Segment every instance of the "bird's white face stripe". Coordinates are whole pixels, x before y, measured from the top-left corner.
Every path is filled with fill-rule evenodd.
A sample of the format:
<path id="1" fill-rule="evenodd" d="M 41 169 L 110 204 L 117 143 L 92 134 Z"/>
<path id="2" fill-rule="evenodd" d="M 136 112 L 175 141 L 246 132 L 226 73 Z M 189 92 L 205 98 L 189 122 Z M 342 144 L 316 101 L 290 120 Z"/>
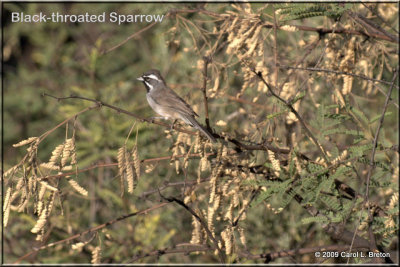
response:
<path id="1" fill-rule="evenodd" d="M 148 75 L 143 77 L 145 77 L 158 81 L 159 81 L 159 79 L 156 75 L 152 74 Z"/>
<path id="2" fill-rule="evenodd" d="M 154 87 L 148 82 L 146 81 L 144 81 L 147 86 L 149 87 L 150 91 L 153 90 Z"/>

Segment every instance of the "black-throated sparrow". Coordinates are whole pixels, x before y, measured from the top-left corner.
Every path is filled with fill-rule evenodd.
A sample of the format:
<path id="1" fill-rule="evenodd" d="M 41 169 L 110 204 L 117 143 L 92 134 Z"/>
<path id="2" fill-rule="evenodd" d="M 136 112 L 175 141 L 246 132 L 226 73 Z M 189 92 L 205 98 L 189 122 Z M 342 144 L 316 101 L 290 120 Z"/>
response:
<path id="1" fill-rule="evenodd" d="M 195 116 L 198 116 L 188 104 L 171 89 L 167 86 L 165 81 L 158 70 L 153 69 L 146 72 L 136 80 L 142 81 L 146 87 L 147 91 L 146 97 L 149 104 L 155 112 L 162 116 L 166 118 L 179 119 L 183 120 L 187 124 L 197 129 L 201 132 L 213 142 L 216 142 L 216 140 L 210 132 L 202 126 L 196 121 Z"/>

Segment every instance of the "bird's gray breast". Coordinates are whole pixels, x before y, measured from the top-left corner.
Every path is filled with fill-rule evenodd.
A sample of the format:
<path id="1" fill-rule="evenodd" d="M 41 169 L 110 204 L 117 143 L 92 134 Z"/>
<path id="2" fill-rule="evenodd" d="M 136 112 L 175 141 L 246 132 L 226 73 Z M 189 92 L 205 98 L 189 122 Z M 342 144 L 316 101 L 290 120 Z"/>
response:
<path id="1" fill-rule="evenodd" d="M 157 97 L 152 96 L 157 92 L 152 92 L 153 90 L 146 94 L 146 97 L 149 104 L 154 111 L 160 115 L 164 117 L 170 117 L 169 114 L 167 114 L 162 106 L 157 101 Z"/>

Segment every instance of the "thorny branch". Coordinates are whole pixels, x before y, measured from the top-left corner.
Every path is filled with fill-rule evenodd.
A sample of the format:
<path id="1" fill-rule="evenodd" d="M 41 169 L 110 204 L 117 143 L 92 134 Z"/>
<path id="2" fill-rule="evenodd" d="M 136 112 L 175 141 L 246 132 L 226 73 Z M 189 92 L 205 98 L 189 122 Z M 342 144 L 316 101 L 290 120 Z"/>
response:
<path id="1" fill-rule="evenodd" d="M 105 106 L 114 110 L 118 112 L 118 113 L 122 113 L 128 115 L 137 119 L 143 122 L 151 123 L 152 124 L 156 124 L 168 128 L 172 127 L 169 124 L 158 121 L 154 121 L 153 119 L 145 118 L 125 110 L 115 106 L 106 103 L 99 100 L 78 96 L 73 95 L 68 97 L 58 97 L 44 93 L 43 96 L 47 96 L 56 99 L 60 101 L 68 99 L 80 99 L 96 103 L 98 107 Z M 288 149 L 284 149 L 272 146 L 272 145 L 264 143 L 258 144 L 246 144 L 236 139 L 224 136 L 214 132 L 213 136 L 218 139 L 225 139 L 235 145 L 240 150 L 261 150 L 265 151 L 270 150 L 276 153 L 288 154 L 291 151 Z M 174 130 L 188 134 L 193 135 L 197 135 L 197 132 L 190 131 L 180 128 L 174 127 Z"/>
<path id="2" fill-rule="evenodd" d="M 390 97 L 396 80 L 398 75 L 398 67 L 393 76 L 392 83 L 389 89 L 382 112 L 377 129 L 375 134 L 371 156 L 369 164 L 369 167 L 366 179 L 366 189 L 364 201 L 368 208 L 369 231 L 370 245 L 370 249 L 373 251 L 377 250 L 375 238 L 373 234 L 371 225 L 373 217 L 370 211 L 369 198 L 369 189 L 372 172 L 375 167 L 375 155 L 379 136 L 384 120 L 385 115 L 389 102 Z"/>
<path id="3" fill-rule="evenodd" d="M 324 159 L 327 164 L 329 165 L 330 163 L 326 155 L 318 141 L 306 125 L 303 119 L 294 108 L 292 104 L 287 101 L 283 99 L 272 90 L 272 88 L 265 80 L 261 72 L 257 72 L 254 68 L 252 70 L 259 78 L 268 88 L 269 92 L 276 98 L 288 107 L 292 113 L 294 113 L 296 117 L 300 122 L 307 134 L 311 139 L 317 147 Z"/>
<path id="4" fill-rule="evenodd" d="M 207 223 L 202 219 L 200 217 L 192 208 L 187 205 L 181 200 L 178 199 L 174 197 L 166 197 L 161 194 L 161 192 L 159 192 L 160 196 L 169 203 L 174 202 L 186 209 L 189 212 L 197 219 L 205 230 L 208 236 L 212 242 L 214 247 L 214 249 L 218 250 L 221 263 L 225 263 L 226 261 L 226 257 L 224 251 L 218 246 L 218 242 L 213 235 L 208 227 Z"/>
<path id="5" fill-rule="evenodd" d="M 208 99 L 206 91 L 207 91 L 207 86 L 208 76 L 207 74 L 208 66 L 211 60 L 211 57 L 207 56 L 204 56 L 203 59 L 203 85 L 202 90 L 204 102 L 205 114 L 205 119 L 206 125 L 208 130 L 210 130 L 209 118 L 208 105 Z"/>
<path id="6" fill-rule="evenodd" d="M 18 264 L 19 263 L 23 260 L 28 257 L 32 254 L 39 250 L 41 250 L 61 244 L 65 243 L 72 240 L 76 239 L 84 235 L 95 232 L 99 230 L 114 224 L 118 222 L 134 216 L 146 214 L 149 212 L 162 207 L 170 203 L 165 202 L 149 208 L 140 211 L 125 215 L 121 216 L 120 217 L 102 224 L 88 229 L 88 230 L 82 232 L 69 237 L 68 238 L 44 245 L 40 247 L 36 248 L 32 251 L 26 254 L 15 261 L 14 264 Z"/>

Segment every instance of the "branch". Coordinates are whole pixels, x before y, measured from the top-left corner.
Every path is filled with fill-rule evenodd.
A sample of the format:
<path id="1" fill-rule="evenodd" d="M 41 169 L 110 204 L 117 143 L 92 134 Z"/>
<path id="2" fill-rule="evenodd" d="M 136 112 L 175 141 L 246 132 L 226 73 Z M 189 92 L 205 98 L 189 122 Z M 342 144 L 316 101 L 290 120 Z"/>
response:
<path id="1" fill-rule="evenodd" d="M 43 96 L 47 96 L 56 99 L 60 101 L 68 99 L 79 99 L 87 101 L 96 103 L 98 107 L 100 107 L 105 106 L 114 110 L 118 112 L 118 113 L 122 113 L 128 115 L 137 119 L 143 122 L 145 122 L 160 125 L 168 128 L 172 127 L 169 124 L 158 121 L 154 121 L 153 119 L 145 118 L 125 110 L 98 100 L 80 96 L 72 95 L 68 97 L 58 97 L 44 93 Z M 192 135 L 197 135 L 197 133 L 183 129 L 175 127 L 174 128 L 175 130 Z"/>
<path id="2" fill-rule="evenodd" d="M 371 78 L 368 77 L 364 75 L 351 73 L 347 72 L 337 71 L 328 69 L 316 68 L 315 68 L 295 67 L 283 65 L 280 65 L 279 68 L 290 69 L 294 69 L 310 71 L 322 72 L 339 74 L 342 75 L 346 75 L 355 77 L 363 79 L 369 81 L 383 83 L 388 85 L 392 85 L 392 82 Z M 393 85 L 397 88 L 399 88 L 399 86 L 395 85 Z M 386 92 L 385 95 L 386 97 Z"/>
<path id="3" fill-rule="evenodd" d="M 219 246 L 217 241 L 211 232 L 207 225 L 193 209 L 187 205 L 182 201 L 174 197 L 169 197 L 171 198 L 164 197 L 159 191 L 159 193 L 161 197 L 169 202 L 176 202 L 176 203 L 184 208 L 192 214 L 200 223 L 205 230 L 208 236 L 212 242 L 213 243 L 214 249 L 218 250 L 221 263 L 226 263 L 225 254 Z"/>
<path id="4" fill-rule="evenodd" d="M 90 228 L 87 230 L 78 234 L 76 234 L 65 239 L 58 241 L 36 248 L 32 251 L 17 259 L 13 264 L 17 264 L 21 262 L 21 261 L 37 251 L 41 250 L 61 244 L 65 243 L 72 240 L 76 239 L 86 234 L 97 231 L 103 228 L 104 228 L 131 217 L 139 215 L 146 214 L 149 212 L 162 207 L 170 203 L 162 203 L 157 205 L 150 208 L 129 214 L 118 217 L 120 218 L 115 219 L 94 227 Z"/>
<path id="5" fill-rule="evenodd" d="M 118 113 L 122 113 L 128 115 L 137 119 L 141 121 L 162 126 L 170 129 L 171 126 L 169 124 L 142 117 L 130 112 L 125 110 L 98 100 L 93 99 L 85 97 L 72 95 L 68 97 L 58 97 L 44 93 L 41 95 L 50 97 L 60 101 L 68 99 L 79 99 L 95 103 L 97 107 L 105 106 L 114 110 L 118 112 Z M 268 144 L 251 144 L 247 145 L 236 139 L 224 136 L 217 133 L 213 133 L 213 137 L 221 139 L 225 139 L 238 147 L 238 148 L 246 150 L 263 150 L 265 151 L 270 150 L 276 153 L 288 154 L 291 151 L 288 149 L 283 149 L 275 147 Z M 174 127 L 174 130 L 185 133 L 191 135 L 197 135 L 197 132 L 195 132 L 176 127 Z"/>
<path id="6" fill-rule="evenodd" d="M 108 163 L 104 164 L 99 164 L 95 165 L 75 171 L 68 172 L 59 174 L 36 178 L 42 180 L 46 180 L 54 178 L 60 178 L 66 176 L 74 175 L 75 174 L 85 172 L 94 169 L 98 168 L 107 167 L 118 166 L 118 163 Z M 163 160 L 168 160 L 174 157 L 175 158 L 191 157 L 190 158 L 202 157 L 205 156 L 201 153 L 194 153 L 189 155 L 185 154 L 184 154 L 172 156 L 159 157 L 147 159 L 140 160 L 141 165 L 142 163 L 157 162 Z M 210 156 L 215 155 L 215 153 L 206 153 L 207 157 Z M 134 162 L 130 160 L 129 164 L 134 164 Z"/>
<path id="7" fill-rule="evenodd" d="M 208 64 L 210 63 L 211 59 L 210 57 L 204 56 L 203 59 L 204 64 L 203 73 L 203 85 L 202 89 L 205 109 L 205 119 L 206 125 L 208 130 L 210 130 L 209 120 L 208 103 L 207 99 L 208 100 L 206 92 L 207 82 L 207 78 L 208 80 L 207 74 Z"/>
<path id="8" fill-rule="evenodd" d="M 327 164 L 329 165 L 330 163 L 325 153 L 322 148 L 322 147 L 312 133 L 308 128 L 302 118 L 294 108 L 292 104 L 283 99 L 273 91 L 271 87 L 265 80 L 261 72 L 257 72 L 253 67 L 252 70 L 256 75 L 268 88 L 272 95 L 287 106 L 300 122 L 302 126 L 305 130 L 310 139 L 312 140 L 317 147 L 324 159 Z"/>
<path id="9" fill-rule="evenodd" d="M 175 247 L 171 248 L 160 249 L 139 255 L 134 256 L 128 263 L 136 262 L 138 260 L 146 257 L 153 256 L 157 256 L 157 257 L 168 254 L 182 254 L 186 255 L 195 252 L 201 252 L 213 250 L 213 248 L 207 246 L 194 244 L 180 244 L 182 245 L 173 246 Z M 185 248 L 177 248 L 178 246 L 181 247 L 185 246 Z"/>
<path id="10" fill-rule="evenodd" d="M 278 67 L 284 69 L 292 69 L 310 71 L 320 72 L 333 73 L 340 75 L 346 75 L 355 77 L 363 79 L 372 82 L 377 82 L 392 85 L 392 82 L 388 82 L 388 81 L 371 78 L 368 77 L 364 75 L 357 74 L 346 72 L 332 70 L 319 68 L 313 68 L 295 67 L 282 65 Z M 387 97 L 387 95 L 381 88 L 377 86 L 376 88 L 386 97 Z M 399 109 L 399 105 L 391 99 L 390 98 L 390 102 L 394 104 Z M 394 85 L 398 90 L 399 86 L 395 85 Z"/>
<path id="11" fill-rule="evenodd" d="M 372 228 L 370 224 L 371 224 L 373 219 L 372 215 L 370 211 L 369 198 L 369 186 L 372 173 L 372 172 L 375 167 L 375 155 L 379 136 L 384 120 L 385 115 L 389 102 L 390 96 L 392 92 L 394 85 L 395 82 L 398 75 L 398 67 L 393 76 L 392 83 L 389 89 L 382 112 L 377 129 L 375 135 L 373 143 L 373 147 L 369 164 L 369 169 L 367 174 L 366 183 L 366 190 L 365 195 L 364 204 L 367 204 L 368 209 L 369 227 L 370 244 L 370 248 L 373 252 L 377 250 L 376 244 L 375 237 L 372 232 Z"/>
<path id="12" fill-rule="evenodd" d="M 297 30 L 304 31 L 312 31 L 317 33 L 320 35 L 324 35 L 330 33 L 340 34 L 359 35 L 371 38 L 374 38 L 381 39 L 395 43 L 399 43 L 399 40 L 397 40 L 383 34 L 368 32 L 363 31 L 359 31 L 348 29 L 340 28 L 336 29 L 322 28 L 318 28 L 300 25 L 290 25 L 288 26 L 293 26 L 297 28 Z M 263 26 L 267 28 L 273 28 L 274 26 L 275 25 L 269 23 L 265 23 Z"/>

